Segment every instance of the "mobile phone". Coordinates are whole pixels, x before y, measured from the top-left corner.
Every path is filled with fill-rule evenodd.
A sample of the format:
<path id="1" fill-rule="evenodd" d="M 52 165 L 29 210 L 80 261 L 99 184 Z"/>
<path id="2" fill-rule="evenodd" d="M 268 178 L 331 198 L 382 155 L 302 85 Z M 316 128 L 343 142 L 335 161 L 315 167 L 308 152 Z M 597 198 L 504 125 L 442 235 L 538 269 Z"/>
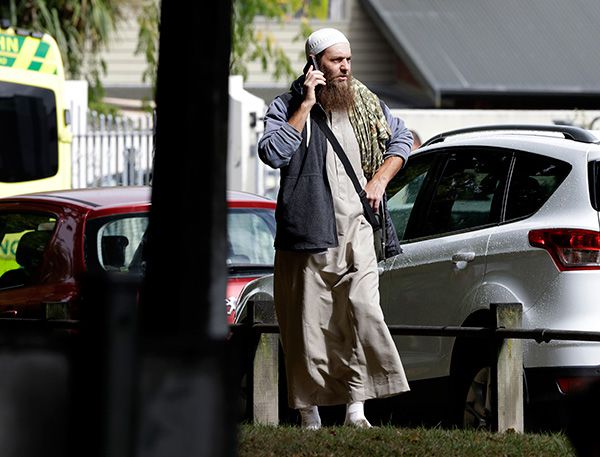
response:
<path id="1" fill-rule="evenodd" d="M 317 60 L 315 56 L 311 54 L 311 55 L 308 56 L 308 61 L 306 66 L 305 73 L 307 72 L 312 64 L 313 70 L 320 71 L 319 67 L 317 63 Z M 322 86 L 318 84 L 315 88 L 315 93 L 318 94 L 322 88 Z"/>
<path id="2" fill-rule="evenodd" d="M 312 66 L 313 70 L 319 70 L 318 63 L 317 65 L 317 60 L 314 55 L 309 55 L 307 59 L 307 62 L 303 70 L 303 73 L 306 74 L 311 66 Z"/>

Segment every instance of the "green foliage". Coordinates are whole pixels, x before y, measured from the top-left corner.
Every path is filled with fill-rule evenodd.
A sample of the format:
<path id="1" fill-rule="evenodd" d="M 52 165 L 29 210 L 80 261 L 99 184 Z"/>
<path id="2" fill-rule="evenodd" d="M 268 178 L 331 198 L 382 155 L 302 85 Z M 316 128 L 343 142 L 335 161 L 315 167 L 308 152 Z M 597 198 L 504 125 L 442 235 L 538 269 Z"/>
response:
<path id="1" fill-rule="evenodd" d="M 67 77 L 75 79 L 85 77 L 93 88 L 100 86 L 100 76 L 106 71 L 106 64 L 100 56 L 100 52 L 106 45 L 119 20 L 123 18 L 123 7 L 133 0 L 9 0 L 0 4 L 0 17 L 9 18 L 13 25 L 20 28 L 46 32 L 55 38 L 59 46 L 64 64 Z"/>
<path id="2" fill-rule="evenodd" d="M 300 33 L 295 39 L 305 39 L 312 31 L 308 25 L 307 18 L 326 18 L 328 2 L 327 0 L 294 0 L 290 1 L 274 0 L 233 0 L 232 37 L 232 44 L 230 64 L 230 74 L 240 74 L 246 79 L 248 75 L 248 62 L 257 61 L 261 63 L 263 70 L 267 69 L 270 62 L 273 66 L 273 72 L 275 79 L 295 77 L 295 72 L 291 65 L 290 60 L 279 46 L 272 34 L 259 33 L 255 29 L 254 20 L 258 15 L 270 20 L 275 20 L 280 23 L 294 19 L 300 21 Z"/>
<path id="3" fill-rule="evenodd" d="M 501 434 L 469 430 L 454 430 L 415 428 L 399 428 L 388 426 L 360 430 L 352 427 L 325 427 L 316 431 L 302 429 L 298 427 L 278 427 L 241 425 L 238 439 L 238 456 L 243 457 L 259 457 L 263 456 L 326 457 L 334 456 L 355 457 L 401 456 L 406 457 L 531 457 L 575 457 L 576 453 L 564 435 L 525 434 L 509 433 Z"/>
<path id="4" fill-rule="evenodd" d="M 12 24 L 20 28 L 46 32 L 55 38 L 61 51 L 67 77 L 75 79 L 86 78 L 90 86 L 90 103 L 99 103 L 104 92 L 99 78 L 106 72 L 106 63 L 101 56 L 124 13 L 126 7 L 133 8 L 137 16 L 139 31 L 136 52 L 145 55 L 147 67 L 143 74 L 143 81 L 148 82 L 155 88 L 158 55 L 160 0 L 8 0 L 0 3 L 0 17 L 10 19 Z M 230 67 L 230 74 L 248 75 L 247 65 L 254 61 L 260 62 L 264 71 L 272 64 L 275 79 L 291 78 L 296 74 L 289 59 L 271 34 L 260 33 L 255 30 L 254 19 L 258 16 L 281 23 L 292 20 L 300 21 L 300 31 L 295 40 L 305 39 L 312 31 L 308 23 L 309 18 L 327 18 L 328 0 L 233 0 L 232 45 Z"/>
<path id="5" fill-rule="evenodd" d="M 247 64 L 257 60 L 265 71 L 271 63 L 275 79 L 295 77 L 295 70 L 291 65 L 290 60 L 278 44 L 272 34 L 263 34 L 255 31 L 254 20 L 258 16 L 281 23 L 285 21 L 296 20 L 300 21 L 300 33 L 293 39 L 304 40 L 312 31 L 308 23 L 309 18 L 327 19 L 328 0 L 233 0 L 232 33 L 230 68 L 230 74 L 241 74 L 245 79 L 248 75 Z M 138 17 L 138 23 L 140 28 L 136 53 L 142 53 L 146 56 L 147 66 L 143 76 L 144 81 L 149 81 L 155 89 L 158 59 L 159 21 L 160 11 L 159 0 L 143 0 Z"/>
<path id="6" fill-rule="evenodd" d="M 143 0 L 140 13 L 138 19 L 139 30 L 137 47 L 135 53 L 144 53 L 147 63 L 147 67 L 142 76 L 143 82 L 149 82 L 154 90 L 156 86 L 156 80 L 158 60 L 158 53 L 160 10 L 160 3 L 156 0 Z"/>

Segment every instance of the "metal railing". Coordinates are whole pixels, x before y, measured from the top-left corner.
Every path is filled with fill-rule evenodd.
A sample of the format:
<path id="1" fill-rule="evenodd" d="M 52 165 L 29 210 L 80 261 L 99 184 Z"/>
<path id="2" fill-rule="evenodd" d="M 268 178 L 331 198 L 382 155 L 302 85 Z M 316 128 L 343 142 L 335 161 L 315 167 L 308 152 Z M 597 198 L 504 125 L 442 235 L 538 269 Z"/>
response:
<path id="1" fill-rule="evenodd" d="M 420 326 L 414 325 L 388 325 L 391 334 L 395 335 L 476 338 L 488 341 L 490 349 L 497 353 L 497 365 L 491 367 L 492 371 L 491 383 L 496 413 L 494 424 L 498 431 L 514 430 L 520 432 L 524 431 L 523 354 L 521 340 L 532 340 L 538 343 L 547 343 L 554 340 L 596 342 L 600 342 L 600 332 L 536 328 L 538 329 L 522 329 L 522 306 L 519 302 L 507 304 L 492 304 L 491 309 L 497 322 L 495 327 Z M 252 391 L 247 396 L 253 400 L 252 410 L 253 420 L 258 423 L 277 424 L 279 420 L 278 366 L 279 360 L 279 344 L 278 337 L 279 329 L 277 324 L 256 322 L 253 303 L 248 303 L 246 322 L 231 326 L 234 332 L 240 329 L 250 330 L 260 337 L 254 359 L 251 386 Z"/>
<path id="2" fill-rule="evenodd" d="M 492 363 L 491 392 L 496 413 L 494 426 L 499 431 L 514 430 L 520 432 L 524 431 L 523 354 L 521 340 L 532 340 L 538 343 L 547 343 L 554 340 L 600 342 L 600 332 L 551 329 L 522 329 L 522 306 L 519 302 L 509 304 L 492 304 L 491 309 L 496 321 L 495 327 L 418 326 L 410 325 L 389 325 L 390 334 L 397 335 L 475 338 L 488 342 L 490 350 L 497 358 L 496 366 Z M 250 302 L 247 309 L 248 317 L 245 323 L 230 325 L 232 332 L 245 332 L 258 337 L 258 342 L 247 378 L 249 390 L 247 397 L 251 407 L 253 420 L 258 423 L 279 424 L 279 325 L 256 322 L 254 315 L 254 304 Z M 77 320 L 57 319 L 28 319 L 0 318 L 0 338 L 9 341 L 11 335 L 18 335 L 22 332 L 35 331 L 48 332 L 81 329 L 81 322 Z M 94 314 L 90 323 L 100 333 L 112 333 L 115 331 L 100 328 L 106 320 Z M 112 351 L 121 351 L 118 346 L 112 345 Z M 135 337 L 130 334 L 128 341 Z"/>
<path id="3" fill-rule="evenodd" d="M 105 115 L 92 111 L 77 110 L 73 113 L 72 168 L 72 187 L 77 188 L 115 186 L 124 185 L 145 185 L 151 183 L 154 147 L 154 120 L 152 114 L 141 114 L 134 119 L 122 116 Z"/>

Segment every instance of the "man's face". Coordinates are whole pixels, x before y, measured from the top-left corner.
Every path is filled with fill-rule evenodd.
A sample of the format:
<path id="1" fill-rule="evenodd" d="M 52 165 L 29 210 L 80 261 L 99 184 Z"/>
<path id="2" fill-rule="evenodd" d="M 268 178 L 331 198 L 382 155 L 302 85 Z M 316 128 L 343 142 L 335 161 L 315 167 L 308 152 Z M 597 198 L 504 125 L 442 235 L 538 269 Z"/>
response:
<path id="1" fill-rule="evenodd" d="M 320 60 L 320 69 L 324 74 L 328 85 L 348 85 L 351 75 L 351 53 L 350 46 L 345 43 L 340 43 L 329 47 L 323 53 Z"/>

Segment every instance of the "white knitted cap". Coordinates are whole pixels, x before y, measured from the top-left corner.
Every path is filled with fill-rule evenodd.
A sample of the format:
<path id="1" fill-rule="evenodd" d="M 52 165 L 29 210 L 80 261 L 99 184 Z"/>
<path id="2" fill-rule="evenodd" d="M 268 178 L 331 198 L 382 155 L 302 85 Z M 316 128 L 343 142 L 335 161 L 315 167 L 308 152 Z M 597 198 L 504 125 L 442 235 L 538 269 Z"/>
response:
<path id="1" fill-rule="evenodd" d="M 340 43 L 350 43 L 344 34 L 338 30 L 333 28 L 323 28 L 312 33 L 307 40 L 305 46 L 306 58 L 310 55 L 317 55 L 332 45 Z"/>

